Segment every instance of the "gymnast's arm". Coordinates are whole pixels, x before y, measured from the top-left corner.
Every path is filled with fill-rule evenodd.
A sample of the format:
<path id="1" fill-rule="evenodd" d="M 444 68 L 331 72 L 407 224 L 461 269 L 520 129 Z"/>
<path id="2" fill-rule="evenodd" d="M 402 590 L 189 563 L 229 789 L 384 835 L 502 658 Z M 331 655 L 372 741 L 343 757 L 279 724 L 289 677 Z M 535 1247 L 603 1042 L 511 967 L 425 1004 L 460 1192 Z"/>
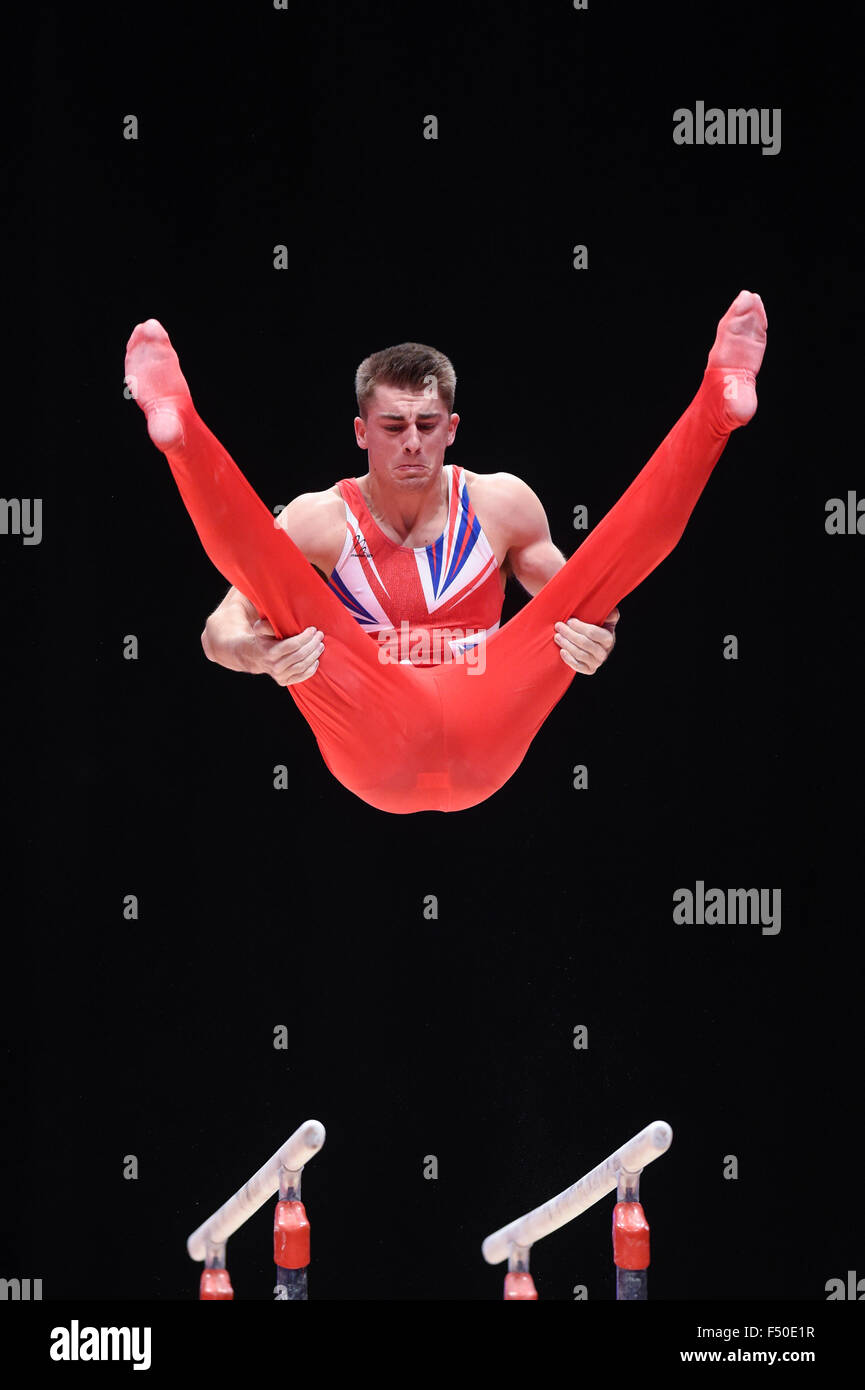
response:
<path id="1" fill-rule="evenodd" d="M 565 555 L 553 544 L 547 517 L 539 498 L 527 484 L 513 474 L 497 473 L 483 479 L 483 513 L 485 526 L 488 515 L 494 531 L 502 536 L 506 549 L 506 573 L 512 574 L 533 597 L 566 563 Z M 553 638 L 560 647 L 563 661 L 578 672 L 592 674 L 605 662 L 615 644 L 615 628 L 620 616 L 615 608 L 601 627 L 585 623 L 576 618 L 555 625 Z"/>
<path id="2" fill-rule="evenodd" d="M 315 673 L 323 647 L 322 632 L 314 627 L 284 639 L 277 639 L 270 624 L 259 615 L 253 603 L 233 586 L 221 603 L 208 618 L 201 636 L 202 646 L 208 659 L 230 670 L 254 674 L 268 674 L 281 686 L 301 683 Z M 342 543 L 341 518 L 328 493 L 301 494 L 280 513 L 276 523 L 284 528 L 311 563 L 323 573 L 325 565 L 333 568 L 331 552 Z"/>
<path id="3" fill-rule="evenodd" d="M 254 604 L 233 586 L 222 602 L 208 618 L 201 636 L 202 646 L 208 659 L 230 670 L 254 674 L 268 674 L 281 686 L 289 686 L 306 680 L 315 672 L 323 645 L 321 632 L 313 627 L 286 639 L 278 640 L 266 619 L 260 617 Z"/>

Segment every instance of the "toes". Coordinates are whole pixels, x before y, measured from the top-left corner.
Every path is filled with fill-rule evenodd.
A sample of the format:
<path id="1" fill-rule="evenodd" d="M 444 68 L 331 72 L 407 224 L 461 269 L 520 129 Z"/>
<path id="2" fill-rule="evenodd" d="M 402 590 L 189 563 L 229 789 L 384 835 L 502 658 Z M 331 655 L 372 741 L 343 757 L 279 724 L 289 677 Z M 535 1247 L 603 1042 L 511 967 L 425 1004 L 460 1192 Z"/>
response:
<path id="1" fill-rule="evenodd" d="M 169 340 L 167 332 L 158 320 L 153 317 L 139 324 L 134 328 L 127 345 L 127 352 L 143 343 L 163 342 L 168 344 Z"/>
<path id="2" fill-rule="evenodd" d="M 737 296 L 728 312 L 730 317 L 742 318 L 750 315 L 764 331 L 767 327 L 767 315 L 761 297 L 756 293 L 746 290 L 741 290 Z M 736 331 L 735 324 L 730 326 Z"/>

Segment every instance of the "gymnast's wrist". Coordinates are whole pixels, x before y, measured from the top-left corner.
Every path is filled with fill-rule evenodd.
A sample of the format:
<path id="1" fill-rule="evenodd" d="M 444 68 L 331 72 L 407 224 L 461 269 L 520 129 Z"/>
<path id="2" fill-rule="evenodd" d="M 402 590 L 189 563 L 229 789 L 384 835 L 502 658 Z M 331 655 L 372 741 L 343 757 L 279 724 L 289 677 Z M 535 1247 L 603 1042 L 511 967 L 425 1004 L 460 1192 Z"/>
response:
<path id="1" fill-rule="evenodd" d="M 263 670 L 260 653 L 255 635 L 250 632 L 233 637 L 231 644 L 231 656 L 234 669 L 249 674 L 261 674 Z"/>

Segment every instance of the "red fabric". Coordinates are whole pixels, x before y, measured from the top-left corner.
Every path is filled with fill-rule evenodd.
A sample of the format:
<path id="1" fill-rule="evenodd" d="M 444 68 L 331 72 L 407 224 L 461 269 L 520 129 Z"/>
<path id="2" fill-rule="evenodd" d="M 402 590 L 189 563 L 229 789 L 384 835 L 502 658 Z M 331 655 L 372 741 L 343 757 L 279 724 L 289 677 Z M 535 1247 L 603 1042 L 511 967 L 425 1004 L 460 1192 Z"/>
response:
<path id="1" fill-rule="evenodd" d="M 458 637 L 468 630 L 474 633 L 496 627 L 500 621 L 504 592 L 496 558 L 475 514 L 469 497 L 465 525 L 459 540 L 460 497 L 464 484 L 463 471 L 453 464 L 447 517 L 442 548 L 449 554 L 453 548 L 456 563 L 472 553 L 477 542 L 472 534 L 472 525 L 477 526 L 485 560 L 479 558 L 480 574 L 465 567 L 458 572 L 457 592 L 430 611 L 420 576 L 417 554 L 422 553 L 421 566 L 426 564 L 425 547 L 413 548 L 399 545 L 383 532 L 370 512 L 356 479 L 341 479 L 336 486 L 358 522 L 366 544 L 362 549 L 355 545 L 355 560 L 377 601 L 396 630 L 406 621 L 415 633 L 424 628 L 431 632 L 446 629 Z M 350 590 L 350 575 L 346 572 L 340 576 Z"/>
<path id="2" fill-rule="evenodd" d="M 218 441 L 195 413 L 184 408 L 185 443 L 167 455 L 178 486 L 207 554 L 226 579 L 248 597 L 281 637 L 315 625 L 325 633 L 325 648 L 316 674 L 288 691 L 313 731 L 326 764 L 340 782 L 368 804 L 391 813 L 461 810 L 479 803 L 501 788 L 521 763 L 531 741 L 576 674 L 562 662 L 552 625 L 573 616 L 596 625 L 673 550 L 730 435 L 722 396 L 731 368 L 708 368 L 694 400 L 625 493 L 544 588 L 486 642 L 484 673 L 458 661 L 427 667 L 381 662 L 377 643 L 366 634 L 281 528 Z"/>

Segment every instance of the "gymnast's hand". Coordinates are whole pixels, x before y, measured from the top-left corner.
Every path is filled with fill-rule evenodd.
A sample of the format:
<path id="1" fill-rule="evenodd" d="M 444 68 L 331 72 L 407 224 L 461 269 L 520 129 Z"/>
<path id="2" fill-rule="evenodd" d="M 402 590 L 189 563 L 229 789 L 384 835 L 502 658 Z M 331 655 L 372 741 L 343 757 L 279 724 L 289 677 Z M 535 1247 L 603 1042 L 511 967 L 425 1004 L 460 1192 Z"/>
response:
<path id="1" fill-rule="evenodd" d="M 247 670 L 253 673 L 270 675 L 277 684 L 286 687 L 303 682 L 313 675 L 318 668 L 320 655 L 324 648 L 323 633 L 313 626 L 294 636 L 283 639 L 277 639 L 273 629 L 266 618 L 259 618 L 252 626 L 252 641 L 247 654 Z"/>
<path id="2" fill-rule="evenodd" d="M 254 674 L 267 674 L 281 686 L 289 686 L 306 680 L 316 672 L 323 647 L 323 632 L 313 627 L 284 639 L 277 639 L 269 622 L 259 614 L 252 602 L 233 586 L 220 605 L 208 618 L 201 640 L 207 658 L 229 670 Z"/>
<path id="3" fill-rule="evenodd" d="M 559 645 L 562 661 L 576 671 L 583 674 L 594 674 L 607 659 L 615 644 L 615 629 L 620 617 L 619 610 L 615 608 L 600 627 L 572 618 L 566 622 L 555 623 L 555 642 Z"/>

